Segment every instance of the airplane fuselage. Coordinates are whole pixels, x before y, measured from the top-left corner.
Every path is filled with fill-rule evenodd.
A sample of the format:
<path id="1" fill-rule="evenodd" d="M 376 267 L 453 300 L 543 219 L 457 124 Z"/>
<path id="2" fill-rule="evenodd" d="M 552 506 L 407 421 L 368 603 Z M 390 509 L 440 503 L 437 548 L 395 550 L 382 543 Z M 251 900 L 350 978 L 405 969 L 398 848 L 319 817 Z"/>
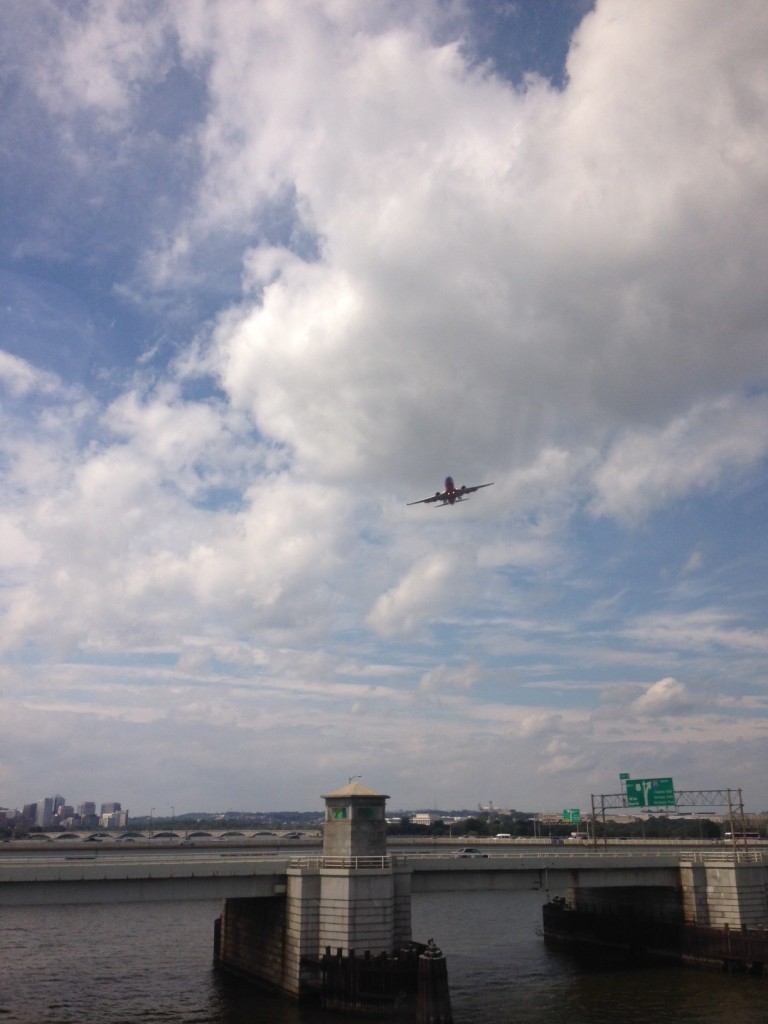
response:
<path id="1" fill-rule="evenodd" d="M 444 483 L 444 494 L 448 502 L 452 505 L 456 500 L 457 495 L 453 479 L 451 476 L 446 476 Z"/>
<path id="2" fill-rule="evenodd" d="M 453 505 L 457 500 L 461 500 L 466 491 L 466 487 L 464 487 L 457 489 L 451 476 L 446 476 L 444 484 L 443 500 Z"/>

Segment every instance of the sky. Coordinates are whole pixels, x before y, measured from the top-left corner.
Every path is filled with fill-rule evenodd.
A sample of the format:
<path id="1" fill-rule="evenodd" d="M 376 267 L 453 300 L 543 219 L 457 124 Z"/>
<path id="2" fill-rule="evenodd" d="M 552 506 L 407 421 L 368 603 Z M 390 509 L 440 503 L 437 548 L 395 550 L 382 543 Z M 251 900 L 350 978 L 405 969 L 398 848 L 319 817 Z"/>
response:
<path id="1" fill-rule="evenodd" d="M 0 806 L 14 807 L 60 792 L 68 802 L 119 800 L 130 813 L 321 808 L 321 796 L 357 776 L 397 808 L 589 809 L 591 796 L 620 792 L 619 775 L 672 778 L 676 790 L 741 788 L 748 811 L 768 809 L 768 543 L 768 10 L 763 0 L 379 0 L 7 0 L 0 29 L 0 473 Z M 450 473 L 458 484 L 494 483 L 455 507 L 406 504 L 436 492 Z"/>

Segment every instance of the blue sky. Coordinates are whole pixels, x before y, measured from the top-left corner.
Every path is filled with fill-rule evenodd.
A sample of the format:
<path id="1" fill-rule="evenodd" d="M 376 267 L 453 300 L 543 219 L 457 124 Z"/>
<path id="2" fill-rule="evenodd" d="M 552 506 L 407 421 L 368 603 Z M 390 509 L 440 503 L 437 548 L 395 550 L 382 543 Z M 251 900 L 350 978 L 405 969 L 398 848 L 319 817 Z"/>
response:
<path id="1" fill-rule="evenodd" d="M 590 794 L 617 792 L 619 774 L 673 777 L 677 789 L 743 788 L 748 809 L 768 808 L 765 768 L 768 729 L 765 524 L 768 487 L 768 211 L 768 20 L 763 2 L 682 1 L 361 3 L 356 0 L 18 3 L 5 6 L 1 168 L 0 501 L 0 805 L 13 806 L 59 791 L 72 802 L 118 799 L 131 810 L 320 807 L 320 796 L 357 774 L 400 807 L 499 805 L 524 809 L 588 808 Z M 460 483 L 495 483 L 454 509 L 405 505 L 436 490 L 449 472 Z"/>

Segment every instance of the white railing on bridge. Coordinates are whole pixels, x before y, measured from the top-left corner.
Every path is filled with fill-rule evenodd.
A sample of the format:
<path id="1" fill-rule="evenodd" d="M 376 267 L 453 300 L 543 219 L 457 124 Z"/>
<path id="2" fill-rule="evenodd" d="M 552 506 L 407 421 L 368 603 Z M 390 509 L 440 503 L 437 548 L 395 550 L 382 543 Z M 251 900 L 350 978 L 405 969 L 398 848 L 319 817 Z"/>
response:
<path id="1" fill-rule="evenodd" d="M 718 862 L 729 861 L 739 863 L 768 863 L 768 851 L 763 850 L 743 849 L 728 849 L 717 852 L 713 851 L 681 851 L 680 856 L 681 860 L 699 863 L 708 862 Z"/>
<path id="2" fill-rule="evenodd" d="M 712 862 L 735 861 L 741 863 L 768 863 L 768 851 L 725 848 L 718 850 L 692 850 L 663 848 L 657 849 L 632 849 L 624 847 L 595 847 L 591 844 L 578 848 L 532 849 L 525 852 L 518 851 L 490 852 L 484 847 L 482 853 L 469 855 L 441 851 L 405 853 L 397 854 L 395 860 L 423 860 L 504 861 L 528 862 L 534 860 L 561 860 L 590 858 L 600 860 L 645 860 L 650 861 L 674 857 L 686 861 Z"/>
<path id="3" fill-rule="evenodd" d="M 377 870 L 390 867 L 392 863 L 392 858 L 388 856 L 358 856 L 354 857 L 328 856 L 326 857 L 291 857 L 288 862 L 290 867 L 317 869 L 370 869 Z"/>

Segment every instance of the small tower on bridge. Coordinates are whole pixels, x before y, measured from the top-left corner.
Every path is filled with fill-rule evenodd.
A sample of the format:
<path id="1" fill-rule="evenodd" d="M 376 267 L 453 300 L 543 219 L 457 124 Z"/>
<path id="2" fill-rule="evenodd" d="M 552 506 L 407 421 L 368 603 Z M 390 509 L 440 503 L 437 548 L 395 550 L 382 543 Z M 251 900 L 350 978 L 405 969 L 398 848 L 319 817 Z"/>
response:
<path id="1" fill-rule="evenodd" d="M 350 951 L 368 950 L 378 955 L 410 941 L 410 873 L 394 865 L 387 854 L 385 807 L 387 797 L 354 780 L 347 785 L 324 795 L 325 809 L 323 856 L 318 880 L 320 888 L 318 931 L 319 952 L 328 948 Z"/>
<path id="2" fill-rule="evenodd" d="M 387 855 L 385 806 L 387 797 L 351 779 L 347 785 L 324 795 L 325 815 L 322 857 L 294 857 L 285 868 L 284 885 L 276 878 L 273 898 L 226 900 L 219 927 L 218 962 L 296 998 L 320 990 L 324 1008 L 381 1014 L 397 1012 L 404 996 L 413 998 L 418 991 L 418 1020 L 432 1024 L 450 1024 L 450 1006 L 444 960 L 438 949 L 411 942 L 411 870 L 404 859 Z"/>
<path id="3" fill-rule="evenodd" d="M 379 794 L 358 782 L 351 781 L 348 785 L 323 796 L 326 807 L 325 814 L 323 852 L 325 858 L 342 858 L 349 860 L 359 858 L 386 857 L 386 830 L 385 807 L 388 796 Z"/>
<path id="4" fill-rule="evenodd" d="M 366 951 L 371 956 L 389 955 L 404 947 L 411 947 L 410 870 L 405 863 L 394 864 L 386 849 L 385 796 L 355 781 L 351 783 L 325 795 L 324 839 L 322 857 L 297 856 L 288 862 L 282 879 L 275 878 L 274 899 L 226 900 L 220 924 L 219 961 L 294 997 L 303 995 L 321 968 L 328 973 L 322 959 L 332 953 L 346 962 Z"/>

